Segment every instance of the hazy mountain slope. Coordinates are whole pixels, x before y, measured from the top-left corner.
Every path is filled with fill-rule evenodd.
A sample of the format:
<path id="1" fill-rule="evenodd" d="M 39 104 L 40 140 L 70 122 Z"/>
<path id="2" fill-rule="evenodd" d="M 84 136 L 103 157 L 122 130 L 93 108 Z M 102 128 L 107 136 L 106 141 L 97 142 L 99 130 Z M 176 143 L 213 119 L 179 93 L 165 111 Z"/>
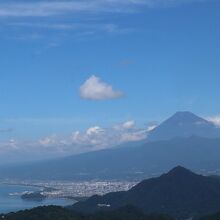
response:
<path id="1" fill-rule="evenodd" d="M 21 166 L 4 167 L 0 169 L 1 177 L 4 178 L 42 179 L 95 179 L 93 178 L 108 179 L 116 178 L 118 179 L 135 178 L 142 179 L 147 177 L 152 174 L 156 174 L 157 175 L 166 171 L 179 164 L 199 171 L 204 169 L 210 171 L 215 170 L 220 168 L 220 162 L 219 158 L 220 152 L 220 139 L 209 139 L 197 137 L 193 137 L 189 138 L 178 138 L 167 141 L 152 142 L 138 147 L 120 148 L 95 152 L 58 159 L 57 160 L 43 161 L 41 163 L 25 164 Z"/>
<path id="2" fill-rule="evenodd" d="M 195 216 L 195 217 L 214 212 L 220 210 L 220 180 L 211 177 L 207 177 L 195 174 L 188 170 L 182 167 L 176 167 L 168 173 L 156 178 L 145 180 L 140 183 L 127 192 L 110 193 L 103 196 L 94 196 L 84 202 L 80 202 L 72 206 L 74 210 L 86 212 L 93 212 L 101 209 L 98 204 L 106 204 L 110 205 L 110 208 L 104 208 L 104 210 L 113 210 L 125 205 L 130 204 L 142 209 L 145 213 L 154 212 L 165 213 L 180 219 L 183 219 Z"/>

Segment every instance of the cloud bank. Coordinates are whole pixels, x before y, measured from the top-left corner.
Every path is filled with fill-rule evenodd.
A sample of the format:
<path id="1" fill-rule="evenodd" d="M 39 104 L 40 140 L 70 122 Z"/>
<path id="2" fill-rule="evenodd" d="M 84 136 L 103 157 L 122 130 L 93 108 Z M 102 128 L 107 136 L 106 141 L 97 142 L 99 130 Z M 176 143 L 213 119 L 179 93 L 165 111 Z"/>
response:
<path id="1" fill-rule="evenodd" d="M 34 141 L 23 140 L 19 140 L 12 138 L 7 141 L 0 142 L 0 156 L 9 154 L 14 155 L 21 155 L 22 160 L 26 160 L 24 155 L 29 155 L 27 159 L 32 158 L 36 158 L 40 159 L 45 158 L 55 157 L 94 151 L 103 149 L 107 149 L 115 147 L 119 145 L 136 141 L 140 141 L 146 139 L 148 135 L 149 129 L 148 127 L 144 127 L 140 128 L 136 125 L 135 121 L 131 120 L 126 122 L 114 125 L 109 128 L 104 128 L 97 125 L 86 129 L 83 131 L 73 131 L 72 133 L 65 135 L 61 135 L 55 134 L 45 137 L 39 139 Z"/>
<path id="2" fill-rule="evenodd" d="M 82 132 L 78 131 L 75 131 L 71 134 L 65 137 L 60 137 L 56 135 L 52 135 L 39 140 L 40 144 L 45 147 L 53 147 L 57 145 L 58 147 L 63 146 L 71 146 L 76 150 L 80 152 L 97 150 L 110 148 L 124 143 L 135 141 L 139 141 L 147 138 L 148 128 L 137 128 L 134 121 L 128 121 L 123 123 L 115 125 L 110 128 L 103 128 L 97 125 L 89 128 Z"/>
<path id="3" fill-rule="evenodd" d="M 220 116 L 211 116 L 209 117 L 208 117 L 205 119 L 211 122 L 218 127 L 220 127 Z"/>

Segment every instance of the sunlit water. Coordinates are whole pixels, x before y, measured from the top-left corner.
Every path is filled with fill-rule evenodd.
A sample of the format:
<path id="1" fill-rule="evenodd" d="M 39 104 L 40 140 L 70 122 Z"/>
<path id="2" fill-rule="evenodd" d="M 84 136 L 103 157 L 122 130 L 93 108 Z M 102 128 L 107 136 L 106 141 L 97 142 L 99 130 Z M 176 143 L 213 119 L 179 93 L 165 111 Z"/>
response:
<path id="1" fill-rule="evenodd" d="M 0 213 L 5 213 L 12 212 L 25 209 L 29 209 L 34 207 L 48 205 L 52 205 L 67 206 L 73 204 L 74 202 L 73 200 L 63 199 L 46 199 L 42 201 L 30 201 L 22 200 L 19 194 L 26 191 L 35 191 L 39 190 L 39 189 L 32 187 L 22 186 L 8 185 L 0 184 Z"/>

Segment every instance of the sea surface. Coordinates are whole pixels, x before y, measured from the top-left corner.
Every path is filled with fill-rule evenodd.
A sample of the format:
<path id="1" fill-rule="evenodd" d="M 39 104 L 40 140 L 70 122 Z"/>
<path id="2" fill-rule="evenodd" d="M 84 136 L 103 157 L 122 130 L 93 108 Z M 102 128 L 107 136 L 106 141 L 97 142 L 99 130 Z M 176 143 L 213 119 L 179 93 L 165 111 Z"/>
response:
<path id="1" fill-rule="evenodd" d="M 52 198 L 49 198 L 42 201 L 28 201 L 21 199 L 21 194 L 24 192 L 31 191 L 31 192 L 35 191 L 39 191 L 39 188 L 26 186 L 0 184 L 0 213 L 7 213 L 16 211 L 21 210 L 33 208 L 39 206 L 49 205 L 53 205 L 66 206 L 71 205 L 75 202 L 73 200 Z"/>

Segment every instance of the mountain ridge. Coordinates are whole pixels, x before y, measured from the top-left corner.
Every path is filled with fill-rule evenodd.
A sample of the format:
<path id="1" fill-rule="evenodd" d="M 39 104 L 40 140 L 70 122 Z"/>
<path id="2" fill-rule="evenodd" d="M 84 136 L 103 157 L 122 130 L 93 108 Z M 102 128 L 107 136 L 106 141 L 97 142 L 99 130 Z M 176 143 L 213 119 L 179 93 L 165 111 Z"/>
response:
<path id="1" fill-rule="evenodd" d="M 125 206 L 129 204 L 141 209 L 146 213 L 153 212 L 168 214 L 178 219 L 185 219 L 193 217 L 199 217 L 207 214 L 216 212 L 220 210 L 220 180 L 212 177 L 208 177 L 196 174 L 189 170 L 182 167 L 176 167 L 167 173 L 155 178 L 146 179 L 135 186 L 131 189 L 125 192 L 110 193 L 103 196 L 94 196 L 84 202 L 79 202 L 72 207 L 73 210 L 91 213 L 95 212 L 101 208 L 97 204 L 109 204 L 109 207 L 104 207 L 103 210 L 113 210 Z"/>

